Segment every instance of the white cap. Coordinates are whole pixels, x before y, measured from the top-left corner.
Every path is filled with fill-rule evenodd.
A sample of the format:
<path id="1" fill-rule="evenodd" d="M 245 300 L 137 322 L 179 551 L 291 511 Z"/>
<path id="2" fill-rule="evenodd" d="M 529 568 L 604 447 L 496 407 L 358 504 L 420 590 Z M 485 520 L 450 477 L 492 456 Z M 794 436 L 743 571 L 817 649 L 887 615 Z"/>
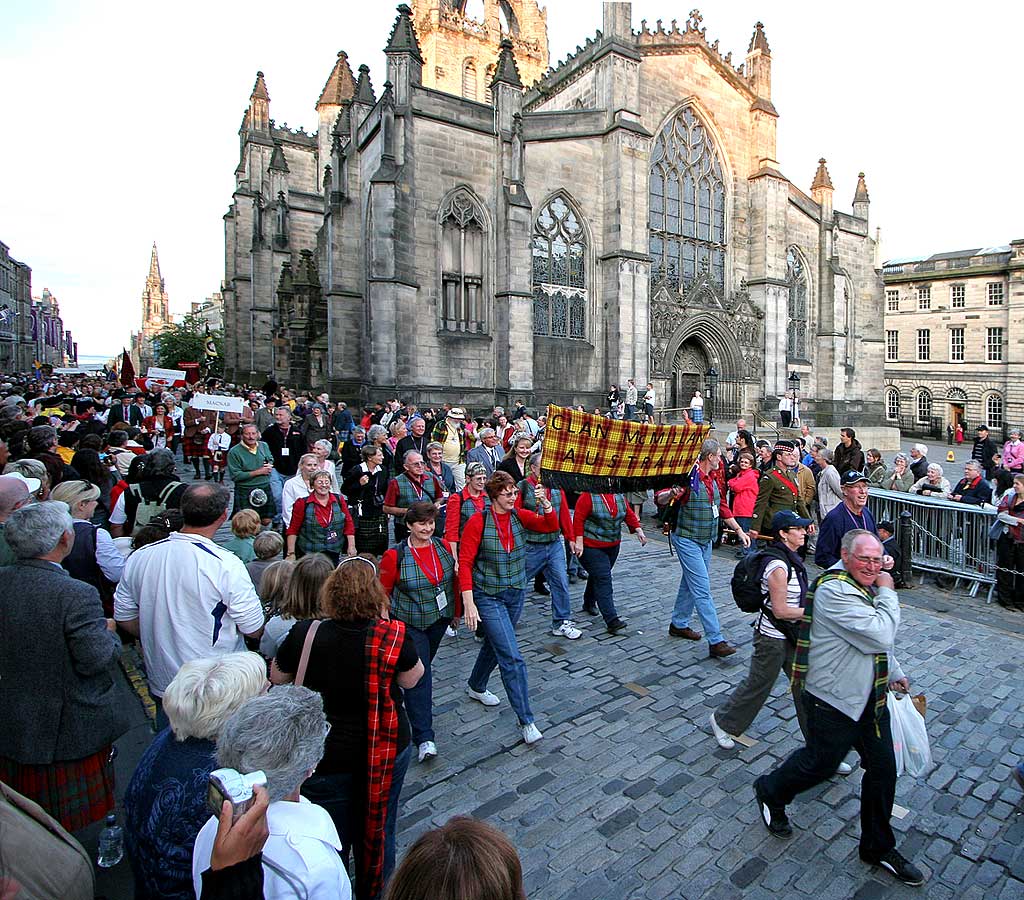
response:
<path id="1" fill-rule="evenodd" d="M 25 484 L 30 494 L 35 494 L 41 487 L 41 481 L 36 478 L 26 477 L 19 473 L 11 472 L 0 476 L 0 478 L 9 478 L 18 480 Z"/>

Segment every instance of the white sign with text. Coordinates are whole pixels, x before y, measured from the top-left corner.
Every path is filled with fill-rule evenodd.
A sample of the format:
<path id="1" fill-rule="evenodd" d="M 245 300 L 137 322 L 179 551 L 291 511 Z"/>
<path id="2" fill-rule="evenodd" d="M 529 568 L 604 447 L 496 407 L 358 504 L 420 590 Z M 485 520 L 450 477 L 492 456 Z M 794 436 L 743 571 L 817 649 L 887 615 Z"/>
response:
<path id="1" fill-rule="evenodd" d="M 241 413 L 243 409 L 243 398 L 205 394 L 195 394 L 189 403 L 191 407 L 202 410 L 212 410 L 220 412 L 228 412 Z"/>

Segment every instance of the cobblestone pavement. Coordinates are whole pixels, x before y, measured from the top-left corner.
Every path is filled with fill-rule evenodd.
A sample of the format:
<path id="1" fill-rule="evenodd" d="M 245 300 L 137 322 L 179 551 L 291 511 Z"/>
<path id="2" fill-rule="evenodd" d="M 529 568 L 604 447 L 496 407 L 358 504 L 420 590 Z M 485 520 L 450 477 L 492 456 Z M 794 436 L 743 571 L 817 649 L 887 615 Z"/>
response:
<path id="1" fill-rule="evenodd" d="M 769 836 L 756 817 L 751 782 L 798 747 L 795 715 L 782 678 L 748 735 L 753 745 L 720 750 L 707 730 L 708 715 L 746 672 L 751 644 L 750 617 L 736 609 L 727 590 L 733 555 L 724 549 L 715 554 L 712 581 L 725 634 L 741 651 L 725 661 L 707 659 L 707 644 L 669 638 L 666 627 L 678 582 L 678 565 L 659 541 L 643 549 L 628 539 L 615 570 L 617 603 L 630 628 L 612 638 L 599 622 L 581 614 L 584 637 L 574 643 L 549 636 L 547 598 L 529 597 L 517 634 L 529 669 L 531 704 L 545 738 L 531 749 L 523 744 L 496 672 L 490 686 L 503 700 L 497 708 L 487 709 L 465 697 L 464 688 L 478 645 L 470 636 L 444 640 L 435 662 L 435 722 L 440 758 L 411 768 L 404 787 L 399 835 L 400 853 L 422 832 L 461 812 L 485 818 L 506 832 L 520 852 L 530 898 L 743 898 L 807 894 L 825 900 L 911 897 L 1024 898 L 1024 805 L 1011 768 L 1024 754 L 1024 712 L 1019 689 L 1024 659 L 1019 623 L 1002 610 L 923 588 L 906 593 L 897 653 L 916 691 L 925 691 L 935 767 L 925 779 L 900 778 L 896 802 L 907 811 L 894 822 L 904 854 L 917 861 L 930 878 L 924 888 L 907 888 L 862 863 L 857 854 L 860 769 L 809 792 L 789 807 L 798 835 L 787 843 Z M 583 584 L 572 587 L 575 610 L 580 606 Z"/>

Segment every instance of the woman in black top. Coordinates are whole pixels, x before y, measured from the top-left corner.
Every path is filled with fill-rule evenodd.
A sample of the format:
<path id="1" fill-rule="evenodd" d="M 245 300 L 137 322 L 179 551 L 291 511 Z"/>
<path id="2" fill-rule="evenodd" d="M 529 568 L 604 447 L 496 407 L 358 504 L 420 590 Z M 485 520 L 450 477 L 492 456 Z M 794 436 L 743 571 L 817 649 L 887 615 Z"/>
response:
<path id="1" fill-rule="evenodd" d="M 362 463 L 346 472 L 341 491 L 346 497 L 356 526 L 356 548 L 358 553 L 371 553 L 379 557 L 387 550 L 388 544 L 387 518 L 383 511 L 383 499 L 389 480 L 385 470 L 383 453 L 380 447 L 366 444 L 361 451 Z"/>
<path id="2" fill-rule="evenodd" d="M 517 484 L 530 474 L 529 461 L 534 438 L 528 435 L 523 434 L 515 438 L 509 451 L 496 470 L 508 473 Z"/>
<path id="3" fill-rule="evenodd" d="M 371 631 L 380 630 L 389 602 L 377 575 L 376 565 L 364 556 L 345 558 L 325 583 L 321 596 L 321 614 L 328 616 L 320 624 L 313 640 L 303 685 L 321 694 L 330 727 L 324 754 L 313 775 L 302 787 L 303 796 L 327 809 L 337 828 L 346 865 L 352 849 L 359 872 L 364 871 L 363 837 L 368 805 L 368 724 L 376 708 L 385 704 L 397 712 L 397 731 L 384 824 L 383 877 L 384 882 L 394 867 L 396 826 L 399 796 L 411 755 L 410 727 L 400 690 L 415 687 L 425 669 L 402 622 L 388 622 L 394 640 L 402 639 L 386 695 L 375 696 L 371 706 L 367 690 L 367 670 L 377 663 L 366 656 Z M 298 669 L 306 635 L 313 623 L 308 621 L 295 624 L 279 648 L 271 670 L 271 680 L 276 684 L 291 683 Z M 356 896 L 361 900 L 371 900 L 357 885 Z M 375 741 L 374 752 L 382 746 Z"/>

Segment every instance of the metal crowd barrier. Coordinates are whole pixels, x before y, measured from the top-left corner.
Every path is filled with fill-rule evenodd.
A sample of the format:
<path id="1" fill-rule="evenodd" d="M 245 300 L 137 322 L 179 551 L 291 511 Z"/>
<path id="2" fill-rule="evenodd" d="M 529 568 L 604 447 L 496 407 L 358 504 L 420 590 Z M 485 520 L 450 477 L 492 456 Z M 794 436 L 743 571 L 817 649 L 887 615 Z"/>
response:
<path id="1" fill-rule="evenodd" d="M 995 508 L 988 508 L 946 500 L 928 498 L 915 494 L 890 491 L 872 487 L 869 491 L 868 505 L 877 523 L 887 519 L 897 526 L 897 542 L 904 556 L 904 567 L 909 562 L 917 570 L 947 575 L 970 583 L 970 596 L 976 596 L 981 585 L 988 585 L 987 601 L 991 602 L 996 572 L 995 548 L 989 534 L 995 520 Z M 909 581 L 909 572 L 905 571 L 905 580 Z"/>

